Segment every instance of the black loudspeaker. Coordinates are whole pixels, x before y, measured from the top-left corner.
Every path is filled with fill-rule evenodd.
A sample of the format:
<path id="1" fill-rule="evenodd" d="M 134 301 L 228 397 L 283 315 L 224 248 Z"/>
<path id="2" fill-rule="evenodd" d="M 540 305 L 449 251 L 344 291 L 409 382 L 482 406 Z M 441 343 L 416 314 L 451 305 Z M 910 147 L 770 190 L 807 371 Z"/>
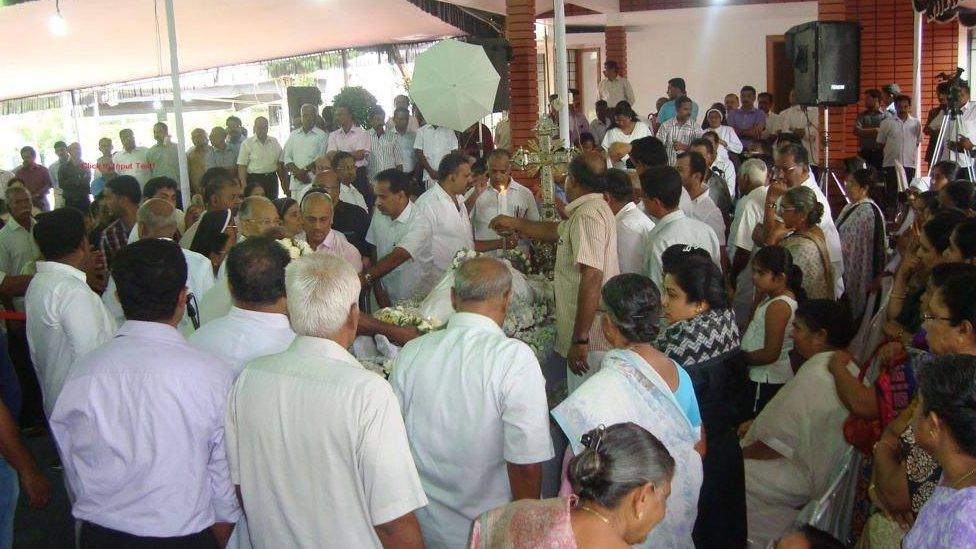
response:
<path id="1" fill-rule="evenodd" d="M 859 101 L 860 57 L 860 26 L 855 22 L 827 22 L 815 21 L 792 27 L 786 34 L 786 52 L 793 63 L 796 101 L 801 105 L 836 106 L 855 104 Z"/>
<path id="2" fill-rule="evenodd" d="M 293 128 L 297 126 L 293 123 L 296 119 L 300 119 L 301 113 L 301 106 L 308 103 L 316 105 L 318 111 L 318 106 L 322 104 L 321 94 L 321 90 L 314 86 L 288 86 L 286 89 L 286 95 L 288 107 L 289 127 Z"/>
<path id="3" fill-rule="evenodd" d="M 467 41 L 472 44 L 480 45 L 484 50 L 500 76 L 499 84 L 494 105 L 493 112 L 498 113 L 509 109 L 510 101 L 509 72 L 509 64 L 513 57 L 513 52 L 509 42 L 504 38 L 487 38 L 471 37 Z"/>

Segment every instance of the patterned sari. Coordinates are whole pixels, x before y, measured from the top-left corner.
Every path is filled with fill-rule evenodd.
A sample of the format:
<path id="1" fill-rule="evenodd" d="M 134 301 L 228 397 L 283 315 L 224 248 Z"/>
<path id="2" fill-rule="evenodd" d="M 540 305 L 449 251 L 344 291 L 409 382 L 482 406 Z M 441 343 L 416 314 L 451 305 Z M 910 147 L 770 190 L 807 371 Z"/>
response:
<path id="1" fill-rule="evenodd" d="M 511 549 L 522 548 L 545 549 L 573 549 L 577 547 L 572 527 L 570 511 L 574 498 L 555 498 L 544 500 L 520 500 L 484 513 L 474 522 L 471 539 L 470 549 Z"/>
<path id="2" fill-rule="evenodd" d="M 735 350 L 741 345 L 740 336 L 734 313 L 731 309 L 711 309 L 692 318 L 671 324 L 659 334 L 654 346 L 684 368 L 688 369 L 697 364 L 717 358 Z"/>
<path id="3" fill-rule="evenodd" d="M 656 436 L 674 457 L 676 464 L 666 516 L 639 547 L 693 548 L 692 533 L 697 514 L 697 505 L 703 478 L 701 457 L 694 447 L 700 438 L 700 430 L 692 426 L 664 379 L 648 364 L 631 351 L 614 350 L 607 354 L 600 370 L 552 411 L 552 415 L 569 439 L 573 453 L 577 455 L 584 450 L 580 441 L 583 434 L 601 425 L 607 426 L 623 422 L 634 422 Z"/>
<path id="4" fill-rule="evenodd" d="M 835 299 L 833 276 L 825 245 L 820 237 L 794 232 L 780 240 L 780 245 L 786 248 L 790 251 L 794 262 L 801 270 L 803 274 L 802 287 L 806 291 L 808 299 Z"/>
<path id="5" fill-rule="evenodd" d="M 856 321 L 863 315 L 871 281 L 884 270 L 886 255 L 886 240 L 884 219 L 880 209 L 872 200 L 866 198 L 858 202 L 846 205 L 841 212 L 836 225 L 841 238 L 844 264 L 843 280 L 846 294 L 851 304 L 853 317 Z"/>

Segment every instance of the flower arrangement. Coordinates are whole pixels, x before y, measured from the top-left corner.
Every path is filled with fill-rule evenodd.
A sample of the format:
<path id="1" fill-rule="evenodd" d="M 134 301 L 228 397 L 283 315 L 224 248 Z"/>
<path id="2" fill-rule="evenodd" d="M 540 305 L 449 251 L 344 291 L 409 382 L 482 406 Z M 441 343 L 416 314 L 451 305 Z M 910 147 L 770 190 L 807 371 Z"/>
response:
<path id="1" fill-rule="evenodd" d="M 433 317 L 423 315 L 415 308 L 399 305 L 392 307 L 388 307 L 381 309 L 374 314 L 375 318 L 381 321 L 403 327 L 415 327 L 422 334 L 441 328 L 444 323 Z"/>
<path id="2" fill-rule="evenodd" d="M 394 360 L 381 355 L 377 355 L 372 357 L 360 358 L 358 359 L 365 369 L 377 374 L 385 379 L 389 379 L 389 377 L 392 372 L 394 364 Z"/>
<path id="3" fill-rule="evenodd" d="M 512 265 L 514 267 L 525 274 L 530 274 L 532 271 L 532 264 L 527 254 L 522 249 L 515 247 L 517 248 L 508 249 L 503 252 L 503 258 L 508 260 Z"/>
<path id="4" fill-rule="evenodd" d="M 456 271 L 459 266 L 467 260 L 479 257 L 481 253 L 475 251 L 467 248 L 462 248 L 455 253 L 451 263 L 451 270 Z"/>
<path id="5" fill-rule="evenodd" d="M 278 244 L 282 246 L 288 253 L 292 260 L 297 259 L 303 256 L 312 254 L 313 250 L 306 241 L 293 238 L 285 238 L 277 240 Z"/>

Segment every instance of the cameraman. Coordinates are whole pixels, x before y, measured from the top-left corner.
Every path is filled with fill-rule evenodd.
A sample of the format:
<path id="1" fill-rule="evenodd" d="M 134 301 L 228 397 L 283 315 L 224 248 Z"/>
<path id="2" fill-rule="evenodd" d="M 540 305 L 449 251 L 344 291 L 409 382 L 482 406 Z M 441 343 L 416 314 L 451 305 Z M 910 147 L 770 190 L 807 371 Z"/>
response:
<path id="1" fill-rule="evenodd" d="M 960 174 L 968 178 L 967 168 L 973 165 L 972 151 L 974 147 L 972 139 L 976 139 L 976 108 L 970 100 L 970 87 L 968 82 L 960 79 L 956 85 L 950 84 L 950 88 L 958 88 L 958 92 L 954 89 L 950 90 L 950 107 L 958 107 L 959 111 L 954 123 L 950 121 L 945 139 L 946 146 L 939 160 L 953 160 L 959 167 L 964 169 Z M 953 95 L 958 96 L 958 100 L 953 101 Z"/>

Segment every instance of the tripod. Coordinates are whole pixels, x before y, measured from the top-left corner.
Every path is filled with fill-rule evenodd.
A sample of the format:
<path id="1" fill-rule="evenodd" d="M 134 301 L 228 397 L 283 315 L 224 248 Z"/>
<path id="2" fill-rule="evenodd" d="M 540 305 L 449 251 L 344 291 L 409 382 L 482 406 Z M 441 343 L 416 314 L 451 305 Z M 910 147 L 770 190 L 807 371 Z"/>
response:
<path id="1" fill-rule="evenodd" d="M 958 140 L 958 120 L 959 108 L 950 105 L 947 113 L 943 118 L 929 168 L 929 178 L 935 165 L 942 156 L 948 143 L 948 131 L 951 127 Z M 969 176 L 969 181 L 976 181 L 976 177 L 974 177 L 974 168 L 972 159 L 971 157 L 966 169 Z M 970 156 L 970 152 L 960 151 L 956 153 L 959 154 Z"/>
<path id="2" fill-rule="evenodd" d="M 840 181 L 830 166 L 829 157 L 830 159 L 829 146 L 830 141 L 829 124 L 829 106 L 824 105 L 824 120 L 822 138 L 822 144 L 824 156 L 823 168 L 821 172 L 818 184 L 826 197 L 829 197 L 829 183 L 832 181 L 839 190 L 844 198 L 846 203 L 851 203 L 844 186 Z"/>

